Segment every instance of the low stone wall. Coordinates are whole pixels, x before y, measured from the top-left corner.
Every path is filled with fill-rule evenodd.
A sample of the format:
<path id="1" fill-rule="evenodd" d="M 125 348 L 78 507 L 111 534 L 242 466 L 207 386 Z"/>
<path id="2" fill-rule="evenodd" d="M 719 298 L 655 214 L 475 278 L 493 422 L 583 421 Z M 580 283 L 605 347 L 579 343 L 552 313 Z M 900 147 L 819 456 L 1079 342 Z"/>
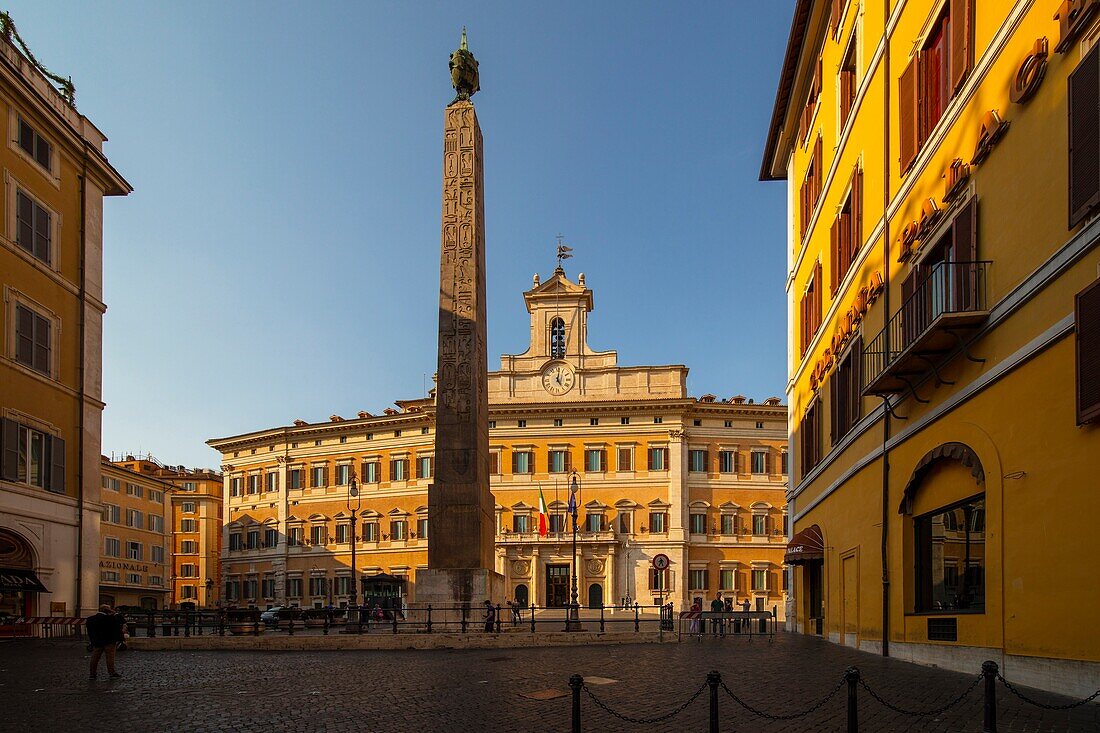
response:
<path id="1" fill-rule="evenodd" d="M 182 637 L 131 638 L 127 643 L 129 649 L 147 651 L 181 650 L 192 651 L 208 650 L 227 651 L 283 651 L 445 649 L 486 649 L 559 646 L 644 644 L 677 642 L 676 633 L 655 631 L 602 633 L 592 632 L 555 632 L 486 634 L 482 633 L 455 634 L 451 633 L 407 634 L 374 633 L 357 635 L 345 635 L 334 630 L 328 635 L 265 633 L 255 636 L 221 636 L 213 635 Z"/>

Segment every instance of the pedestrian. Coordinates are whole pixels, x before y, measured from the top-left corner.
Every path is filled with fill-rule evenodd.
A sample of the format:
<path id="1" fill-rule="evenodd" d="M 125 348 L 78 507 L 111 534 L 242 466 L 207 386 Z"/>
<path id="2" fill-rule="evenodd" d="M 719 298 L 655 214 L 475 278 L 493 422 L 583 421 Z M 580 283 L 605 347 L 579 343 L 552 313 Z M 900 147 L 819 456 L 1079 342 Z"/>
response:
<path id="1" fill-rule="evenodd" d="M 380 624 L 384 619 L 384 613 L 381 607 L 377 601 L 374 606 L 373 612 L 373 616 L 375 621 Z"/>
<path id="2" fill-rule="evenodd" d="M 523 605 L 517 596 L 512 604 L 513 622 L 513 626 L 518 626 L 522 620 L 521 614 Z"/>
<path id="3" fill-rule="evenodd" d="M 123 641 L 123 629 L 126 621 L 120 613 L 116 614 L 110 605 L 105 604 L 100 606 L 97 613 L 89 617 L 86 621 L 86 629 L 88 634 L 91 653 L 90 668 L 90 679 L 96 679 L 100 657 L 105 656 L 107 669 L 110 678 L 117 678 L 122 676 L 115 670 L 115 660 L 117 645 Z"/>
<path id="4" fill-rule="evenodd" d="M 690 620 L 689 625 L 689 634 L 700 634 L 700 615 L 702 611 L 700 600 L 697 597 L 693 602 L 688 615 Z"/>
<path id="5" fill-rule="evenodd" d="M 724 605 L 721 592 L 719 592 L 711 603 L 710 608 L 712 614 L 718 614 L 712 617 L 711 627 L 712 629 L 712 635 L 717 635 L 721 628 L 724 636 L 724 629 L 722 629 L 722 623 L 721 614 L 724 609 Z"/>
<path id="6" fill-rule="evenodd" d="M 496 619 L 496 610 L 491 601 L 486 599 L 484 603 L 486 609 L 485 612 L 485 622 L 484 631 L 487 633 L 493 633 Z"/>
<path id="7" fill-rule="evenodd" d="M 727 614 L 732 614 L 733 610 L 733 595 L 725 597 L 724 602 L 724 613 L 728 615 L 724 618 L 724 627 L 729 626 L 730 633 L 734 632 L 732 616 Z"/>

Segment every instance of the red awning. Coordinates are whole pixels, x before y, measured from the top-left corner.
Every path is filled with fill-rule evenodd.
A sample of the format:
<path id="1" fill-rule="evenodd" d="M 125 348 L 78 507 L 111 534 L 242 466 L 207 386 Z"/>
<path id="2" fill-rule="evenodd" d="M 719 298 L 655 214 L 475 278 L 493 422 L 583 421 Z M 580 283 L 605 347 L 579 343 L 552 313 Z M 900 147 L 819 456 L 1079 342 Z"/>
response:
<path id="1" fill-rule="evenodd" d="M 824 556 L 824 542 L 822 533 L 818 525 L 814 524 L 796 533 L 787 546 L 784 561 L 788 564 L 798 564 L 813 560 L 822 560 Z"/>

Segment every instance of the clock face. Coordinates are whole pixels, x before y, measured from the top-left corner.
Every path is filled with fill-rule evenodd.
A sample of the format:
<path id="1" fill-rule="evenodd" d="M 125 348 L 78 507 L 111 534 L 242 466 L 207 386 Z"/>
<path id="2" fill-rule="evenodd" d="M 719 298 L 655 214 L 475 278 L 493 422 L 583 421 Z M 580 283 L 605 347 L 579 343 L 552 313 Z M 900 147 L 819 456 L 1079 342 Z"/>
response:
<path id="1" fill-rule="evenodd" d="M 550 365 L 543 370 L 542 383 L 545 390 L 552 395 L 558 396 L 566 393 L 572 388 L 575 382 L 575 375 L 571 367 L 566 364 L 560 363 Z"/>

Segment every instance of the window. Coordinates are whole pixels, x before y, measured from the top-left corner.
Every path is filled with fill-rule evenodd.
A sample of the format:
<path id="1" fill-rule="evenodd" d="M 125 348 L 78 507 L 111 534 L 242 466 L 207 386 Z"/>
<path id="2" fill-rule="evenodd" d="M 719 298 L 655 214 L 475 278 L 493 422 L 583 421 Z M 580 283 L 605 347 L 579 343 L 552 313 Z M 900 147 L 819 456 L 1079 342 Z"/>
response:
<path id="1" fill-rule="evenodd" d="M 275 579 L 273 575 L 269 574 L 265 574 L 262 583 L 262 594 L 265 599 L 274 599 L 275 595 Z"/>
<path id="2" fill-rule="evenodd" d="M 316 466 L 311 469 L 311 487 L 323 487 L 327 485 L 327 470 L 325 466 Z"/>
<path id="3" fill-rule="evenodd" d="M 799 430 L 799 436 L 801 451 L 801 471 L 803 479 L 821 460 L 821 427 L 819 417 L 820 403 L 819 399 L 814 399 L 802 418 Z"/>
<path id="4" fill-rule="evenodd" d="M 257 598 L 258 582 L 255 577 L 249 577 L 244 581 L 243 588 L 244 597 L 251 600 Z"/>
<path id="5" fill-rule="evenodd" d="M 815 265 L 808 283 L 800 301 L 800 356 L 805 356 L 811 342 L 821 326 L 822 312 L 821 273 L 821 264 L 819 260 Z"/>
<path id="6" fill-rule="evenodd" d="M 182 490 L 188 492 L 192 492 L 196 491 L 198 487 L 196 482 L 183 482 L 181 486 Z"/>
<path id="7" fill-rule="evenodd" d="M 270 472 L 266 474 L 266 492 L 277 492 L 279 488 L 279 474 L 276 472 Z"/>
<path id="8" fill-rule="evenodd" d="M 252 474 L 248 476 L 248 482 L 247 484 L 248 488 L 247 493 L 250 495 L 260 494 L 261 477 L 262 478 L 260 474 Z"/>
<path id="9" fill-rule="evenodd" d="M 1100 202 L 1100 171 L 1097 167 L 1097 162 L 1100 157 L 1100 127 L 1097 123 L 1097 109 L 1100 103 L 1100 45 L 1095 43 L 1068 78 L 1069 154 L 1069 229 L 1075 227 L 1095 212 Z"/>
<path id="10" fill-rule="evenodd" d="M 131 483 L 126 483 L 126 491 L 127 495 L 132 496 L 139 498 L 143 497 L 143 490 L 141 486 Z"/>
<path id="11" fill-rule="evenodd" d="M 528 451 L 513 451 L 513 473 L 518 474 L 529 474 L 533 473 L 533 454 Z"/>
<path id="12" fill-rule="evenodd" d="M 724 427 L 727 428 L 732 428 L 733 424 L 732 420 L 725 420 L 724 423 Z"/>
<path id="13" fill-rule="evenodd" d="M 585 468 L 586 472 L 604 472 L 606 469 L 606 451 L 601 449 L 587 449 L 585 452 Z"/>
<path id="14" fill-rule="evenodd" d="M 692 568 L 689 573 L 689 590 L 706 590 L 708 586 L 708 571 L 704 568 Z"/>
<path id="15" fill-rule="evenodd" d="M 126 543 L 127 549 L 127 558 L 134 560 L 144 560 L 144 547 L 142 543 L 134 541 L 129 541 Z"/>
<path id="16" fill-rule="evenodd" d="M 566 515 L 561 513 L 554 513 L 549 515 L 548 532 L 551 533 L 562 533 L 566 531 Z"/>
<path id="17" fill-rule="evenodd" d="M 328 540 L 327 526 L 323 525 L 313 525 L 310 529 L 310 540 L 312 545 L 326 545 Z"/>
<path id="18" fill-rule="evenodd" d="M 587 513 L 585 519 L 585 531 L 590 532 L 599 532 L 605 530 L 605 516 L 601 513 Z"/>
<path id="19" fill-rule="evenodd" d="M 650 512 L 649 517 L 649 529 L 650 533 L 667 533 L 667 514 L 662 511 L 660 512 Z"/>
<path id="20" fill-rule="evenodd" d="M 838 81 L 839 121 L 839 127 L 843 129 L 854 107 L 858 83 L 856 61 L 857 34 L 853 32 L 841 64 Z"/>
<path id="21" fill-rule="evenodd" d="M 751 472 L 754 474 L 764 474 L 768 473 L 768 455 L 767 451 L 753 450 L 751 453 Z"/>
<path id="22" fill-rule="evenodd" d="M 690 532 L 693 534 L 706 534 L 706 513 L 692 513 L 689 518 L 690 528 Z"/>
<path id="23" fill-rule="evenodd" d="M 530 517 L 526 514 L 515 514 L 513 517 L 513 532 L 520 533 L 526 533 L 530 531 L 529 524 Z"/>
<path id="24" fill-rule="evenodd" d="M 235 532 L 229 535 L 229 551 L 238 551 L 242 549 L 242 536 L 239 532 Z"/>
<path id="25" fill-rule="evenodd" d="M 16 244 L 38 259 L 47 264 L 51 264 L 51 213 L 23 191 L 17 189 L 16 196 Z"/>
<path id="26" fill-rule="evenodd" d="M 650 567 L 649 572 L 649 586 L 650 590 L 658 590 L 663 591 L 668 589 L 668 570 L 658 570 Z"/>
<path id="27" fill-rule="evenodd" d="M 431 478 L 432 474 L 432 457 L 428 456 L 417 458 L 417 478 Z"/>
<path id="28" fill-rule="evenodd" d="M 309 578 L 309 592 L 310 596 L 323 596 L 327 595 L 328 589 L 328 578 L 323 576 L 321 577 L 313 577 Z"/>
<path id="29" fill-rule="evenodd" d="M 551 320 L 550 329 L 550 346 L 551 358 L 556 359 L 561 359 L 565 357 L 566 351 L 566 347 L 565 324 L 563 319 L 559 318 L 555 318 Z"/>
<path id="30" fill-rule="evenodd" d="M 764 591 L 768 589 L 767 578 L 767 570 L 763 569 L 752 569 L 752 591 Z"/>
<path id="31" fill-rule="evenodd" d="M 264 537 L 263 546 L 266 548 L 275 548 L 278 544 L 279 533 L 277 529 L 273 528 L 268 528 L 264 530 Z"/>
<path id="32" fill-rule="evenodd" d="M 496 421 L 494 420 L 490 420 L 489 423 L 489 428 L 491 429 L 495 429 L 496 427 Z"/>
<path id="33" fill-rule="evenodd" d="M 401 430 L 395 430 L 394 433 L 394 437 L 401 437 L 402 433 Z"/>
<path id="34" fill-rule="evenodd" d="M 564 473 L 570 471 L 569 460 L 569 453 L 565 450 L 550 450 L 548 453 L 548 471 L 551 473 Z"/>
<path id="35" fill-rule="evenodd" d="M 181 541 L 180 550 L 181 554 L 192 554 L 198 552 L 198 542 L 193 540 L 185 540 Z"/>
<path id="36" fill-rule="evenodd" d="M 618 532 L 621 534 L 631 534 L 632 530 L 632 513 L 628 511 L 620 511 L 617 516 L 618 520 Z"/>
<path id="37" fill-rule="evenodd" d="M 421 431 L 422 432 L 420 433 L 425 435 L 429 434 L 429 428 L 427 427 L 422 427 Z"/>
<path id="38" fill-rule="evenodd" d="M 0 423 L 2 430 L 0 441 L 3 447 L 0 463 L 0 479 L 27 484 L 59 493 L 65 492 L 65 465 L 64 440 L 4 418 Z"/>
<path id="39" fill-rule="evenodd" d="M 901 137 L 900 148 L 901 167 L 903 171 L 911 165 L 924 142 L 928 139 L 945 111 L 948 104 L 965 79 L 971 67 L 973 0 L 955 0 L 944 4 L 943 13 L 933 24 L 918 54 L 912 59 L 899 78 L 899 121 Z"/>
<path id="40" fill-rule="evenodd" d="M 767 531 L 767 516 L 764 514 L 754 514 L 752 518 L 753 535 L 760 536 L 766 535 Z"/>
<path id="41" fill-rule="evenodd" d="M 781 452 L 781 473 L 786 476 L 789 472 L 788 467 L 788 452 L 785 450 Z"/>
<path id="42" fill-rule="evenodd" d="M 807 140 L 818 106 L 822 89 L 822 60 L 819 53 L 805 104 L 800 114 L 797 143 L 802 143 Z"/>
<path id="43" fill-rule="evenodd" d="M 758 421 L 755 424 L 756 429 L 763 429 L 765 426 L 764 422 Z"/>
<path id="44" fill-rule="evenodd" d="M 51 171 L 52 145 L 24 120 L 19 118 L 19 146 L 39 165 L 47 171 Z"/>
<path id="45" fill-rule="evenodd" d="M 392 459 L 390 462 L 390 481 L 404 481 L 408 479 L 408 459 L 401 458 L 403 459 Z"/>
<path id="46" fill-rule="evenodd" d="M 150 489 L 148 493 L 148 498 L 150 502 L 158 503 L 163 503 L 163 492 L 158 490 Z"/>
<path id="47" fill-rule="evenodd" d="M 628 417 L 621 417 L 620 420 L 620 424 L 623 425 L 629 425 L 630 423 L 630 418 Z"/>
<path id="48" fill-rule="evenodd" d="M 377 461 L 362 462 L 361 468 L 362 480 L 365 483 L 380 483 L 380 463 Z"/>
<path id="49" fill-rule="evenodd" d="M 189 585 L 184 585 L 180 587 L 180 597 L 185 600 L 189 599 L 193 599 L 197 598 L 196 590 L 195 586 Z"/>
<path id="50" fill-rule="evenodd" d="M 728 569 L 724 568 L 720 570 L 720 590 L 725 591 L 734 591 L 735 587 L 736 571 L 733 569 Z"/>
<path id="51" fill-rule="evenodd" d="M 101 580 L 108 582 L 118 582 L 119 578 L 119 573 L 116 571 L 101 571 Z"/>
<path id="52" fill-rule="evenodd" d="M 849 192 L 831 227 L 830 234 L 831 270 L 830 276 L 831 294 L 835 296 L 841 283 L 850 269 L 862 245 L 862 171 L 857 168 L 852 175 Z"/>
<path id="53" fill-rule="evenodd" d="M 142 578 L 141 574 L 135 573 L 127 573 L 126 578 L 126 582 L 129 584 L 142 584 Z"/>
<path id="54" fill-rule="evenodd" d="M 341 544 L 346 544 L 350 543 L 350 538 L 351 534 L 349 525 L 344 523 L 338 523 L 336 526 L 336 543 Z"/>
<path id="55" fill-rule="evenodd" d="M 196 564 L 180 564 L 180 576 L 186 578 L 193 578 L 198 577 L 198 567 Z"/>
<path id="56" fill-rule="evenodd" d="M 653 423 L 655 424 L 659 424 L 663 423 L 663 417 L 659 416 L 653 418 Z"/>
<path id="57" fill-rule="evenodd" d="M 501 472 L 500 467 L 500 451 L 492 451 L 489 455 L 489 473 L 492 475 L 500 475 Z"/>
<path id="58" fill-rule="evenodd" d="M 247 545 L 247 549 L 252 550 L 259 549 L 259 529 L 249 529 L 246 536 Z"/>
<path id="59" fill-rule="evenodd" d="M 303 537 L 304 531 L 302 527 L 292 527 L 288 529 L 287 540 L 288 546 L 301 546 L 303 543 Z"/>
<path id="60" fill-rule="evenodd" d="M 732 514 L 723 514 L 721 517 L 721 534 L 731 536 L 736 534 L 736 515 Z"/>
<path id="61" fill-rule="evenodd" d="M 689 453 L 689 471 L 694 472 L 707 472 L 707 450 L 693 449 Z"/>
<path id="62" fill-rule="evenodd" d="M 522 428 L 526 427 L 527 423 L 528 422 L 524 419 L 519 419 L 521 420 L 517 420 L 517 427 Z"/>
<path id="63" fill-rule="evenodd" d="M 339 439 L 339 443 L 344 445 L 347 441 L 347 436 L 340 436 Z"/>
<path id="64" fill-rule="evenodd" d="M 335 473 L 336 485 L 341 486 L 345 486 L 350 483 L 351 469 L 351 464 L 340 464 L 335 467 Z"/>
<path id="65" fill-rule="evenodd" d="M 335 594 L 343 596 L 350 595 L 353 588 L 353 580 L 350 576 L 340 575 L 335 578 Z"/>
<path id="66" fill-rule="evenodd" d="M 719 472 L 725 474 L 736 473 L 736 452 L 732 450 L 723 450 L 719 452 Z"/>
<path id="67" fill-rule="evenodd" d="M 301 598 L 302 596 L 303 583 L 301 578 L 289 578 L 286 580 L 287 596 L 293 598 Z"/>
<path id="68" fill-rule="evenodd" d="M 102 488 L 117 492 L 121 491 L 121 484 L 120 480 L 115 478 L 103 477 L 102 482 Z"/>
<path id="69" fill-rule="evenodd" d="M 103 521 L 118 524 L 121 520 L 121 507 L 117 505 L 105 504 L 103 511 Z"/>
<path id="70" fill-rule="evenodd" d="M 668 462 L 668 448 L 661 447 L 655 448 L 652 447 L 648 449 L 648 471 L 663 471 L 667 470 Z"/>
<path id="71" fill-rule="evenodd" d="M 847 354 L 834 371 L 830 380 L 831 418 L 831 439 L 834 446 L 849 432 L 860 419 L 862 403 L 861 386 L 862 337 L 856 337 Z"/>
<path id="72" fill-rule="evenodd" d="M 554 418 L 553 421 L 553 426 L 556 427 L 562 427 L 563 425 L 563 419 L 559 418 Z"/>
<path id="73" fill-rule="evenodd" d="M 143 514 L 139 510 L 127 509 L 126 512 L 126 525 L 130 527 L 143 528 Z"/>
<path id="74" fill-rule="evenodd" d="M 230 478 L 230 496 L 239 496 L 243 494 L 242 487 L 242 478 L 238 477 Z"/>
<path id="75" fill-rule="evenodd" d="M 915 611 L 984 611 L 984 566 L 985 552 L 984 513 L 984 495 L 980 495 L 913 519 L 916 547 L 915 582 Z"/>
<path id="76" fill-rule="evenodd" d="M 121 557 L 121 547 L 119 539 L 109 537 L 105 538 L 104 549 L 104 554 L 109 557 Z"/>
<path id="77" fill-rule="evenodd" d="M 197 520 L 193 519 L 181 519 L 181 532 L 197 532 Z"/>
<path id="78" fill-rule="evenodd" d="M 617 451 L 618 460 L 617 471 L 633 471 L 633 448 L 628 446 L 620 446 Z"/>
<path id="79" fill-rule="evenodd" d="M 299 489 L 303 488 L 303 470 L 299 468 L 288 470 L 288 483 L 289 489 Z"/>
<path id="80" fill-rule="evenodd" d="M 417 521 L 417 536 L 421 539 L 428 539 L 428 518 L 419 518 Z"/>
<path id="81" fill-rule="evenodd" d="M 808 163 L 806 175 L 800 188 L 799 208 L 800 214 L 800 241 L 805 239 L 809 229 L 809 223 L 816 208 L 822 189 L 822 141 L 819 135 L 815 144 L 811 158 Z"/>
<path id="82" fill-rule="evenodd" d="M 160 515 L 148 515 L 148 529 L 155 532 L 160 533 L 164 533 L 164 518 Z"/>
<path id="83" fill-rule="evenodd" d="M 408 524 L 406 520 L 393 520 L 390 524 L 390 530 L 391 540 L 406 540 L 408 533 Z"/>
<path id="84" fill-rule="evenodd" d="M 226 581 L 225 594 L 225 599 L 234 601 L 240 599 L 240 580 L 231 579 Z"/>

